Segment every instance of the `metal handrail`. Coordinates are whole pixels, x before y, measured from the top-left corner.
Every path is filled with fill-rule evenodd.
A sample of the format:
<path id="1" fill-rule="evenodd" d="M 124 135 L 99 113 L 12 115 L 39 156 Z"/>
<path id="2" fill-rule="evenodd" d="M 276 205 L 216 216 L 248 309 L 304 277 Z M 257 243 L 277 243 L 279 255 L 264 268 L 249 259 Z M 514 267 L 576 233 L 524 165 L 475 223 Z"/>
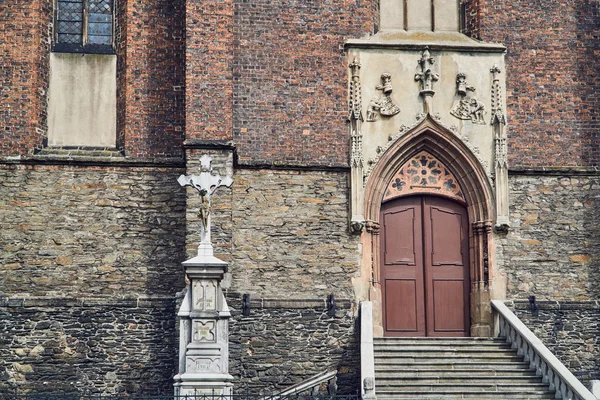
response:
<path id="1" fill-rule="evenodd" d="M 566 400 L 596 400 L 595 396 L 589 391 L 523 323 L 502 301 L 492 300 L 492 307 L 495 312 L 496 323 L 498 328 L 498 336 L 505 337 L 512 347 L 517 349 L 519 354 L 524 356 L 526 360 L 538 375 L 542 376 L 544 381 L 550 385 L 550 389 L 556 392 L 555 398 Z"/>

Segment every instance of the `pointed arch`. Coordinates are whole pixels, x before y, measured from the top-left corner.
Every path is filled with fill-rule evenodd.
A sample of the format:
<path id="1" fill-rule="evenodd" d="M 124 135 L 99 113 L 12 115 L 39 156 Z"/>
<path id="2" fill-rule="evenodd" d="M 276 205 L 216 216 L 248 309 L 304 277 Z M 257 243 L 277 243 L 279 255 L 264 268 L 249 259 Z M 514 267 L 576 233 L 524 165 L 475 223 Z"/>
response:
<path id="1" fill-rule="evenodd" d="M 467 146 L 453 133 L 438 123 L 428 115 L 419 125 L 404 135 L 385 151 L 370 174 L 365 190 L 365 220 L 374 222 L 378 221 L 381 204 L 387 185 L 399 168 L 421 151 L 426 151 L 436 157 L 455 175 L 464 191 L 465 199 L 469 208 L 469 216 L 471 221 L 492 221 L 494 214 L 493 191 L 486 173 L 483 167 L 477 158 Z"/>
<path id="2" fill-rule="evenodd" d="M 452 132 L 434 120 L 428 115 L 424 120 L 392 144 L 380 157 L 368 178 L 364 194 L 364 213 L 366 230 L 361 239 L 365 252 L 364 257 L 371 260 L 372 274 L 371 301 L 381 304 L 381 289 L 379 285 L 380 274 L 379 245 L 380 213 L 382 204 L 388 184 L 402 166 L 417 154 L 424 151 L 436 158 L 455 176 L 464 194 L 470 224 L 469 229 L 470 274 L 471 284 L 471 336 L 490 336 L 492 324 L 489 303 L 489 278 L 494 265 L 492 229 L 494 216 L 494 196 L 490 181 L 484 168 L 470 149 Z M 375 316 L 376 334 L 382 335 L 383 331 L 381 318 L 376 312 Z"/>

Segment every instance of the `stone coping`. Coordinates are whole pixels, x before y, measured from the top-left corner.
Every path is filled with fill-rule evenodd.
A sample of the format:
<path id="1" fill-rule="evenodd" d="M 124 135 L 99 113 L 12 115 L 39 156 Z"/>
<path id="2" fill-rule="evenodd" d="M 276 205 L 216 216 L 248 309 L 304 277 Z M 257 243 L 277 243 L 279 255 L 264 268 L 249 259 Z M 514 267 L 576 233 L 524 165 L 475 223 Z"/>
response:
<path id="1" fill-rule="evenodd" d="M 510 167 L 508 171 L 509 175 L 589 175 L 593 176 L 600 175 L 600 168 L 591 166 L 590 167 L 576 166 L 563 166 L 559 167 L 549 166 L 545 167 Z"/>
<path id="2" fill-rule="evenodd" d="M 359 39 L 350 39 L 345 42 L 345 49 L 377 49 L 410 50 L 421 51 L 426 45 L 432 51 L 449 51 L 464 52 L 487 53 L 503 53 L 507 50 L 503 44 L 489 43 L 476 40 L 458 32 L 406 31 L 402 29 L 392 29 L 381 31 L 371 37 Z"/>
<path id="3" fill-rule="evenodd" d="M 44 148 L 34 154 L 11 156 L 0 156 L 0 164 L 54 165 L 106 166 L 145 167 L 178 168 L 185 168 L 185 162 L 184 158 L 170 157 L 136 158 L 131 158 L 124 156 L 118 149 L 112 148 L 60 147 L 62 148 Z"/>
<path id="4" fill-rule="evenodd" d="M 587 310 L 600 311 L 600 300 L 580 301 L 560 301 L 540 300 L 536 300 L 536 304 L 538 305 L 540 311 L 547 310 Z M 525 309 L 529 310 L 529 300 L 508 300 L 503 302 L 507 305 L 507 307 L 521 310 Z"/>
<path id="5" fill-rule="evenodd" d="M 70 298 L 46 297 L 0 297 L 0 307 L 17 308 L 56 307 L 84 307 L 115 306 L 127 308 L 151 307 L 169 305 L 174 305 L 176 301 L 181 301 L 180 293 L 170 296 L 118 298 L 110 297 Z M 321 310 L 327 308 L 326 299 L 285 299 L 251 298 L 250 304 L 251 308 L 258 309 L 317 309 Z M 335 305 L 337 309 L 352 309 L 353 301 L 346 299 L 335 299 Z M 242 301 L 242 294 L 230 293 L 226 295 L 227 301 Z"/>
<path id="6" fill-rule="evenodd" d="M 18 298 L 14 297 L 4 298 L 0 298 L 0 307 L 17 308 L 54 307 L 87 307 L 110 306 L 116 306 L 124 308 L 134 308 L 151 307 L 169 305 L 174 305 L 176 297 L 147 297 L 125 298 L 116 298 L 112 297 L 102 298 L 62 298 L 40 297 L 24 297 Z"/>

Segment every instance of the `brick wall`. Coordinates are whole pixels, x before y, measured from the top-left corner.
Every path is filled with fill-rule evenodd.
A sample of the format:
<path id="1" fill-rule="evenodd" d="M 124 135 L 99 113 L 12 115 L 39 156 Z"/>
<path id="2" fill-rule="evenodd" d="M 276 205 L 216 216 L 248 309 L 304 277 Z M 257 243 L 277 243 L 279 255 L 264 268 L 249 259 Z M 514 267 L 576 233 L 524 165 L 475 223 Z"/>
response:
<path id="1" fill-rule="evenodd" d="M 509 123 L 509 159 L 512 166 L 577 166 L 598 165 L 600 161 L 600 147 L 598 135 L 600 131 L 600 71 L 594 61 L 600 54 L 599 28 L 600 24 L 600 3 L 596 0 L 565 0 L 534 1 L 472 0 L 468 2 L 467 31 L 472 35 L 487 41 L 504 43 L 507 47 L 507 100 Z"/>
<path id="2" fill-rule="evenodd" d="M 345 39 L 361 37 L 374 31 L 378 18 L 377 1 L 311 1 L 277 2 L 259 0 L 251 2 L 235 1 L 235 31 L 233 69 L 233 137 L 238 148 L 239 161 L 243 164 L 348 165 L 347 95 L 347 62 L 342 47 Z M 220 108 L 212 108 L 210 113 L 221 113 Z"/>
<path id="3" fill-rule="evenodd" d="M 185 120 L 185 39 L 184 35 L 185 13 L 185 0 L 161 0 L 145 1 L 125 0 L 118 2 L 117 24 L 118 86 L 117 113 L 118 147 L 124 148 L 128 156 L 144 158 L 166 156 L 183 157 L 183 147 Z"/>
<path id="4" fill-rule="evenodd" d="M 176 182 L 180 170 L 167 168 L 109 168 L 101 167 L 0 165 L 0 281 L 3 296 L 14 295 L 45 296 L 95 296 L 172 295 L 184 286 L 180 264 L 185 258 L 185 194 Z"/>
<path id="5" fill-rule="evenodd" d="M 0 31 L 2 35 L 0 42 L 0 118 L 0 154 L 13 155 L 33 153 L 34 148 L 41 148 L 47 128 L 46 113 L 46 96 L 48 84 L 48 68 L 49 62 L 48 53 L 50 48 L 51 0 L 14 0 L 16 1 L 0 2 Z"/>

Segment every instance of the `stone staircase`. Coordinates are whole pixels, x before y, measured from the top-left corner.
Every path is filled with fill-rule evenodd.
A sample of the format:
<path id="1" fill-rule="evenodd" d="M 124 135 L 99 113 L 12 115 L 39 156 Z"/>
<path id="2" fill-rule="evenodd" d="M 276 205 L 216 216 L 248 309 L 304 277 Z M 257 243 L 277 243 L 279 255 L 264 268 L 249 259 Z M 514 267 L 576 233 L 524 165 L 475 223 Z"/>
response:
<path id="1" fill-rule="evenodd" d="M 376 395 L 378 400 L 421 399 L 532 399 L 555 399 L 555 394 L 530 367 L 528 362 L 507 344 L 503 338 L 374 338 Z"/>

